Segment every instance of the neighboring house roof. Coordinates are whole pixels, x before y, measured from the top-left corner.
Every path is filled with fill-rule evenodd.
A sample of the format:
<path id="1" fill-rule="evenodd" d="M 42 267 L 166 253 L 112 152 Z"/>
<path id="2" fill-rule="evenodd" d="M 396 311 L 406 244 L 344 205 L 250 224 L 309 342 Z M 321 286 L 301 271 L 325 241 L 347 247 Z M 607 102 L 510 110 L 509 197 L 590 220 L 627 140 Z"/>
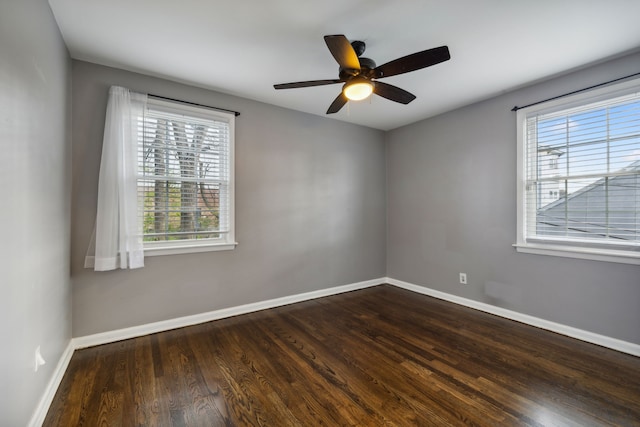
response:
<path id="1" fill-rule="evenodd" d="M 602 178 L 587 186 L 547 205 L 537 211 L 537 235 L 564 235 L 574 237 L 603 238 L 607 237 L 623 240 L 636 240 L 640 238 L 638 231 L 640 227 L 640 166 L 639 159 L 626 167 L 622 171 L 639 173 L 608 178 L 609 191 L 607 193 L 606 178 Z M 608 213 L 604 208 L 608 205 Z"/>
<path id="2" fill-rule="evenodd" d="M 563 155 L 564 153 L 565 152 L 557 148 L 552 148 L 548 146 L 544 145 L 539 145 L 538 150 L 539 153 L 544 153 L 550 155 L 556 155 L 559 157 Z"/>

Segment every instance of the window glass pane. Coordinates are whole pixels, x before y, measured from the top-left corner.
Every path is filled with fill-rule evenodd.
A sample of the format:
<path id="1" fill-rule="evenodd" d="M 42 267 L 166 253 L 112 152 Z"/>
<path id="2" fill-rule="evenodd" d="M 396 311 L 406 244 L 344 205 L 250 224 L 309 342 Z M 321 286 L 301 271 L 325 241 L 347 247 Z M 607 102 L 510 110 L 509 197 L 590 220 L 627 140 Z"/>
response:
<path id="1" fill-rule="evenodd" d="M 568 138 L 567 143 L 577 145 L 587 142 L 602 141 L 607 138 L 607 109 L 596 109 L 598 110 L 584 112 L 566 117 L 569 124 Z"/>
<path id="2" fill-rule="evenodd" d="M 565 117 L 560 118 L 550 119 L 541 121 L 537 123 L 537 137 L 538 145 L 548 147 L 552 149 L 559 149 L 565 147 L 567 134 L 569 125 Z"/>
<path id="3" fill-rule="evenodd" d="M 614 138 L 631 137 L 640 134 L 640 101 L 635 101 L 616 106 L 610 107 L 609 118 L 609 122 L 611 137 Z"/>
<path id="4" fill-rule="evenodd" d="M 230 149 L 229 126 L 226 122 L 174 114 L 150 110 L 147 117 L 140 121 L 139 168 L 138 193 L 141 201 L 145 241 L 162 241 L 216 239 L 224 238 L 229 231 L 229 213 Z"/>
<path id="5" fill-rule="evenodd" d="M 608 144 L 605 142 L 598 142 L 586 144 L 576 144 L 572 142 L 566 147 L 565 160 L 568 165 L 566 169 L 568 176 L 575 176 L 586 175 L 603 174 L 607 172 L 607 160 Z"/>
<path id="6" fill-rule="evenodd" d="M 525 151 L 527 158 L 527 189 L 525 198 L 526 216 L 535 216 L 535 221 L 524 218 L 528 237 L 550 237 L 583 242 L 596 241 L 615 243 L 627 242 L 637 246 L 640 242 L 640 101 L 636 95 L 634 100 L 627 96 L 619 101 L 602 102 L 589 106 L 527 118 L 527 145 Z"/>
<path id="7" fill-rule="evenodd" d="M 608 211 L 608 220 L 611 238 L 640 241 L 640 190 L 640 175 L 618 176 L 609 180 Z"/>

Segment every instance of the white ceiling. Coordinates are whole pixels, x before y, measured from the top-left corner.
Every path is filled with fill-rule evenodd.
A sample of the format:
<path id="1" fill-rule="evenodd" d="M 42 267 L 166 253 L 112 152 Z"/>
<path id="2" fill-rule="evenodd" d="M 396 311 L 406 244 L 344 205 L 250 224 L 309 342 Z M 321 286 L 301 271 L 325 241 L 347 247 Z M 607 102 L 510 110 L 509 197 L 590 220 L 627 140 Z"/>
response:
<path id="1" fill-rule="evenodd" d="M 376 96 L 364 101 L 351 102 L 331 118 L 380 129 L 388 130 L 499 94 L 505 91 L 640 48 L 640 0 L 425 0 L 235 0 L 48 0 L 73 58 L 161 77 L 322 116 L 342 87 L 337 85 L 275 91 L 272 84 L 308 80 L 337 78 L 338 67 L 322 39 L 325 34 L 344 34 L 349 40 L 364 40 L 368 45 L 364 56 L 374 59 L 380 65 L 401 56 L 443 45 L 449 46 L 452 59 L 435 66 L 383 80 L 415 94 L 418 98 L 408 105 L 398 104 Z"/>

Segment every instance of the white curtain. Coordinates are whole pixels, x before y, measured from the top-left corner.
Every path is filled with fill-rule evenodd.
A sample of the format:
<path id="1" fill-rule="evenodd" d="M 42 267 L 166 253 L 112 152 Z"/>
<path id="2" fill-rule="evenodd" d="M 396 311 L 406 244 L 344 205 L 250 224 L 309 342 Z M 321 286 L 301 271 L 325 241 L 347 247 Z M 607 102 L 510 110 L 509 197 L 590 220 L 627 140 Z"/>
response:
<path id="1" fill-rule="evenodd" d="M 125 88 L 114 86 L 110 88 L 107 108 L 99 179 L 97 211 L 95 234 L 95 255 L 93 266 L 96 271 L 144 267 L 144 258 L 142 232 L 142 218 L 138 216 L 137 171 L 138 118 L 143 116 L 146 106 L 147 95 L 132 92 Z M 90 260 L 86 260 L 85 265 L 90 264 Z"/>

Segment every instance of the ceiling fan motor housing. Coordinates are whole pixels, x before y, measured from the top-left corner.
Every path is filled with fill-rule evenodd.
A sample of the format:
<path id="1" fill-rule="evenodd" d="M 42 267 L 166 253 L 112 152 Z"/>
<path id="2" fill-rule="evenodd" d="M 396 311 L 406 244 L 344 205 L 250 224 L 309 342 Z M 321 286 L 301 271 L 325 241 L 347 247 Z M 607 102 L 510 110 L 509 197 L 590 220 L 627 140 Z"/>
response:
<path id="1" fill-rule="evenodd" d="M 376 67 L 376 62 L 369 58 L 361 57 L 357 59 L 359 59 L 361 70 L 347 69 L 339 66 L 339 78 L 343 80 L 347 80 L 352 77 L 357 75 L 361 75 L 368 78 L 376 77 L 373 72 Z"/>
<path id="2" fill-rule="evenodd" d="M 351 42 L 351 45 L 357 56 L 359 57 L 363 54 L 366 49 L 366 45 L 365 42 L 356 40 Z"/>

